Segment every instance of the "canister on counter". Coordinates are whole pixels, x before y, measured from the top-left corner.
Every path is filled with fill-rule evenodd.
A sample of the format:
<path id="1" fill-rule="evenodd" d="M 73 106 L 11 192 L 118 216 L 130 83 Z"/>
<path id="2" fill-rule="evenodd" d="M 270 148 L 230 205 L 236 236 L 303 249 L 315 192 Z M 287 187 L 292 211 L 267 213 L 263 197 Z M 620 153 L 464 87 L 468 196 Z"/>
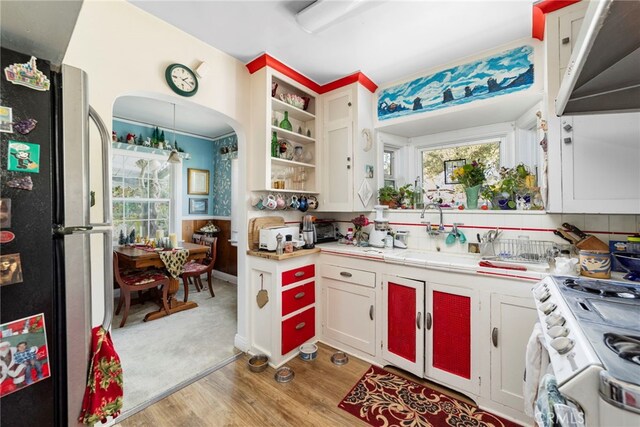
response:
<path id="1" fill-rule="evenodd" d="M 580 250 L 579 254 L 580 266 L 580 274 L 583 276 L 595 278 L 607 279 L 611 277 L 611 260 L 609 251 L 595 250 Z"/>

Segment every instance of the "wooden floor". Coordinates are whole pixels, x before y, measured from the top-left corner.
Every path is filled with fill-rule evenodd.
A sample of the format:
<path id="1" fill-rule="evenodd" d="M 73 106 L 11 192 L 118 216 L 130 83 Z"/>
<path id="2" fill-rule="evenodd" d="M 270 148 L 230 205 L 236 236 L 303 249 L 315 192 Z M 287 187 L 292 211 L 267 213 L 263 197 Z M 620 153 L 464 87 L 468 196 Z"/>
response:
<path id="1" fill-rule="evenodd" d="M 296 358 L 287 364 L 296 372 L 294 380 L 286 384 L 277 383 L 274 379 L 275 370 L 270 367 L 262 373 L 249 372 L 246 365 L 249 356 L 245 356 L 128 418 L 117 425 L 122 427 L 147 426 L 161 427 L 166 426 L 297 426 L 305 425 L 324 426 L 364 426 L 368 425 L 337 407 L 339 403 L 368 369 L 370 364 L 352 357 L 347 365 L 337 366 L 331 363 L 330 358 L 335 350 L 320 343 L 318 358 L 310 363 Z M 428 382 L 394 369 L 388 370 L 439 390 L 443 389 Z M 465 397 L 447 391 L 450 395 L 470 403 Z"/>

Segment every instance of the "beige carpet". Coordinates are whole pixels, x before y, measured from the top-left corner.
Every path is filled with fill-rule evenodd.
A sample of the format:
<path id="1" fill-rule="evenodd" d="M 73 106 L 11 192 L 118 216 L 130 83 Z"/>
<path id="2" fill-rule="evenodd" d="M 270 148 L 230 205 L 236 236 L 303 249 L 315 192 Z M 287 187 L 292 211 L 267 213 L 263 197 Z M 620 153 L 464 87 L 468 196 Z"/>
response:
<path id="1" fill-rule="evenodd" d="M 157 304 L 149 302 L 132 306 L 124 328 L 118 328 L 122 314 L 114 317 L 112 335 L 115 347 L 121 358 L 124 376 L 124 400 L 123 415 L 136 411 L 162 396 L 175 387 L 197 378 L 203 373 L 228 360 L 239 352 L 233 345 L 237 326 L 237 298 L 236 285 L 214 278 L 215 299 L 210 297 L 204 278 L 205 290 L 198 292 L 191 285 L 188 298 L 198 304 L 197 308 L 181 312 L 151 322 L 143 322 L 144 314 L 157 309 Z M 182 286 L 177 295 L 179 301 L 183 298 Z"/>

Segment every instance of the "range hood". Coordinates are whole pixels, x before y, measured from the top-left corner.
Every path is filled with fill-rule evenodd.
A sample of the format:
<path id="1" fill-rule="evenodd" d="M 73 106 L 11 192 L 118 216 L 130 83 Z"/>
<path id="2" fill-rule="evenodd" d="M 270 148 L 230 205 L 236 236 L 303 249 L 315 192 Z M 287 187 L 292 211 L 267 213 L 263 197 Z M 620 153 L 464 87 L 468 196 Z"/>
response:
<path id="1" fill-rule="evenodd" d="M 557 116 L 577 114 L 590 114 L 612 112 L 640 111 L 640 2 L 621 0 L 591 0 L 589 5 L 556 99 L 556 112 Z"/>

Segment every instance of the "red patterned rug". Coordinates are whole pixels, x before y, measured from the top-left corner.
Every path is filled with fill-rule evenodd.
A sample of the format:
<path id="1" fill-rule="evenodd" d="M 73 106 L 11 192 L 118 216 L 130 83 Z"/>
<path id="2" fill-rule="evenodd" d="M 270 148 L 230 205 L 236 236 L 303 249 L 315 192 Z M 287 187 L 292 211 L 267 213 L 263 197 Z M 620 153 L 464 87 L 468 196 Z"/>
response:
<path id="1" fill-rule="evenodd" d="M 514 427 L 519 425 L 490 413 L 429 388 L 391 373 L 375 366 L 371 367 L 347 395 L 338 406 L 342 409 L 373 426 L 404 427 L 414 426 L 497 427 Z"/>

